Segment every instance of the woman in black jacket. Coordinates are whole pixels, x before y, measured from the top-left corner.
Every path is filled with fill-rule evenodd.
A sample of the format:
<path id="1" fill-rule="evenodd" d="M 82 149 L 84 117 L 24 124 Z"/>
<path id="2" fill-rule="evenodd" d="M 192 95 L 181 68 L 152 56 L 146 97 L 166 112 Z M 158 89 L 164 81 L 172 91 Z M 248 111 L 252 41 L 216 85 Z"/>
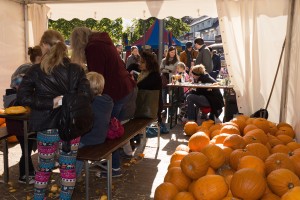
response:
<path id="1" fill-rule="evenodd" d="M 31 108 L 31 113 L 29 121 L 29 129 L 37 133 L 37 142 L 39 158 L 39 165 L 35 178 L 34 199 L 44 199 L 48 181 L 55 163 L 54 159 L 56 151 L 59 147 L 59 158 L 61 177 L 61 186 L 60 199 L 71 199 L 72 193 L 75 186 L 76 179 L 75 164 L 78 146 L 80 141 L 80 137 L 71 140 L 71 152 L 65 152 L 62 148 L 61 140 L 58 133 L 58 122 L 60 118 L 60 106 L 59 102 L 62 100 L 62 96 L 68 92 L 69 84 L 69 80 L 68 76 L 69 68 L 72 73 L 72 82 L 80 92 L 90 97 L 90 90 L 89 83 L 81 66 L 71 63 L 67 56 L 67 48 L 62 37 L 59 32 L 52 30 L 46 30 L 42 36 L 40 44 L 44 55 L 40 64 L 33 65 L 24 77 L 17 94 L 17 99 L 20 104 Z"/>
<path id="2" fill-rule="evenodd" d="M 202 107 L 211 107 L 210 119 L 214 120 L 215 117 L 219 117 L 221 113 L 224 106 L 224 102 L 223 97 L 219 89 L 218 89 L 197 88 L 196 90 L 191 92 L 187 95 L 188 113 L 188 120 L 195 120 L 196 118 L 195 113 L 195 109 L 194 104 L 197 108 Z M 201 82 L 202 83 L 216 83 L 217 81 L 210 76 L 205 70 L 205 69 L 204 65 L 200 64 L 201 65 L 197 65 L 192 68 L 192 75 L 195 83 Z"/>

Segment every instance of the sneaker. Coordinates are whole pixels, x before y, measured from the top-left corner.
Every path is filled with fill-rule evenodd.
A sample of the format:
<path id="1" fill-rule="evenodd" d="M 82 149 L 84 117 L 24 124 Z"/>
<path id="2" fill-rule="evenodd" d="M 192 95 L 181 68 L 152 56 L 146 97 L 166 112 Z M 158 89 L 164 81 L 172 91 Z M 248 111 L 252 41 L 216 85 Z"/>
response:
<path id="1" fill-rule="evenodd" d="M 18 181 L 20 183 L 26 184 L 26 176 L 25 175 L 21 177 L 20 177 Z M 31 185 L 35 183 L 34 176 L 29 176 L 28 179 L 29 182 L 27 182 Z"/>
<path id="2" fill-rule="evenodd" d="M 107 171 L 107 167 L 106 163 L 100 164 L 102 163 L 97 163 L 97 167 L 98 165 L 101 169 L 102 170 Z M 115 169 L 113 168 L 112 167 L 112 171 L 117 171 L 121 169 L 119 168 Z"/>
<path id="3" fill-rule="evenodd" d="M 113 178 L 120 177 L 123 175 L 121 169 L 116 170 L 116 172 L 113 168 L 112 172 L 112 176 Z M 102 178 L 107 178 L 107 171 L 100 171 L 102 172 L 97 172 L 96 175 L 97 177 Z"/>

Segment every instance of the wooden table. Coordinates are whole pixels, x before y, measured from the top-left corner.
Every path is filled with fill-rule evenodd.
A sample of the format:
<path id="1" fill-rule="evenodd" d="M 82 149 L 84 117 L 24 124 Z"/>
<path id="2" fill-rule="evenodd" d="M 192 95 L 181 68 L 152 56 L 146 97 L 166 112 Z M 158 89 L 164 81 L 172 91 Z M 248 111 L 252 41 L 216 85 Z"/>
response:
<path id="1" fill-rule="evenodd" d="M 194 83 L 188 82 L 180 83 L 181 82 L 173 84 L 174 83 L 170 83 L 166 86 L 168 87 L 172 90 L 171 105 L 171 109 L 174 111 L 175 108 L 175 119 L 174 126 L 172 126 L 173 124 L 173 114 L 171 114 L 170 121 L 170 129 L 174 127 L 177 123 L 177 111 L 180 104 L 179 100 L 174 98 L 174 97 L 176 93 L 178 97 L 179 95 L 179 89 L 182 88 L 188 88 L 188 90 L 200 88 L 213 89 L 225 89 L 223 90 L 229 89 L 233 89 L 233 85 L 225 85 L 206 83 Z"/>
<path id="2" fill-rule="evenodd" d="M 0 113 L 0 118 L 10 119 L 15 120 L 19 120 L 23 121 L 24 137 L 25 161 L 25 168 L 26 182 L 27 186 L 29 182 L 29 167 L 28 158 L 29 154 L 28 149 L 28 137 L 33 133 L 30 133 L 28 132 L 27 123 L 29 119 L 30 113 L 21 114 L 15 115 L 9 115 L 4 113 Z M 8 170 L 4 172 L 7 173 L 7 180 L 9 176 L 8 168 L 3 170 Z M 8 152 L 5 153 L 8 154 Z"/>

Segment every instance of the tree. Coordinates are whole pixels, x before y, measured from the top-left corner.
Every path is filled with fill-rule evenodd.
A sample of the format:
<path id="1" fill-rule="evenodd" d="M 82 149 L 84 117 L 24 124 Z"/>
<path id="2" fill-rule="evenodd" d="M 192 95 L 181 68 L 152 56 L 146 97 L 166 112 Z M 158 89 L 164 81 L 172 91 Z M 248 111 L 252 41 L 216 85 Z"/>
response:
<path id="1" fill-rule="evenodd" d="M 76 18 L 73 19 L 69 21 L 68 21 L 64 19 L 59 19 L 56 21 L 50 19 L 49 22 L 49 28 L 55 30 L 59 31 L 64 37 L 67 41 L 70 39 L 70 35 L 73 29 L 76 27 L 84 26 L 89 28 L 92 30 L 97 31 L 106 32 L 109 34 L 113 41 L 115 43 L 119 42 L 122 38 L 122 31 L 123 27 L 122 25 L 123 21 L 122 18 L 117 18 L 116 20 L 112 20 L 105 18 L 99 21 L 100 20 L 95 20 L 90 18 L 83 21 Z"/>
<path id="2" fill-rule="evenodd" d="M 183 22 L 183 20 L 182 19 L 178 19 L 171 17 L 164 19 L 165 25 L 165 29 L 171 32 L 173 32 L 172 33 L 174 37 L 178 37 L 189 31 L 190 29 L 187 23 Z M 132 35 L 132 42 L 134 42 L 144 35 L 145 31 L 148 30 L 151 25 L 155 22 L 156 18 L 152 17 L 146 20 L 138 19 L 134 19 L 133 22 L 134 31 Z M 129 26 L 125 30 L 126 35 L 130 36 L 131 35 Z"/>

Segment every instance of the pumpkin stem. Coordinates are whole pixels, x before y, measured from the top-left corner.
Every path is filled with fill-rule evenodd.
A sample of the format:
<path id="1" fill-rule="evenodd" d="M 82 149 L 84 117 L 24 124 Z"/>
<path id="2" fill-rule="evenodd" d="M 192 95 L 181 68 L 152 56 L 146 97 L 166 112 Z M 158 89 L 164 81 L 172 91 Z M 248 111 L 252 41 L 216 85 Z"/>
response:
<path id="1" fill-rule="evenodd" d="M 293 183 L 289 183 L 288 186 L 289 190 L 290 189 L 294 188 L 294 184 Z"/>

